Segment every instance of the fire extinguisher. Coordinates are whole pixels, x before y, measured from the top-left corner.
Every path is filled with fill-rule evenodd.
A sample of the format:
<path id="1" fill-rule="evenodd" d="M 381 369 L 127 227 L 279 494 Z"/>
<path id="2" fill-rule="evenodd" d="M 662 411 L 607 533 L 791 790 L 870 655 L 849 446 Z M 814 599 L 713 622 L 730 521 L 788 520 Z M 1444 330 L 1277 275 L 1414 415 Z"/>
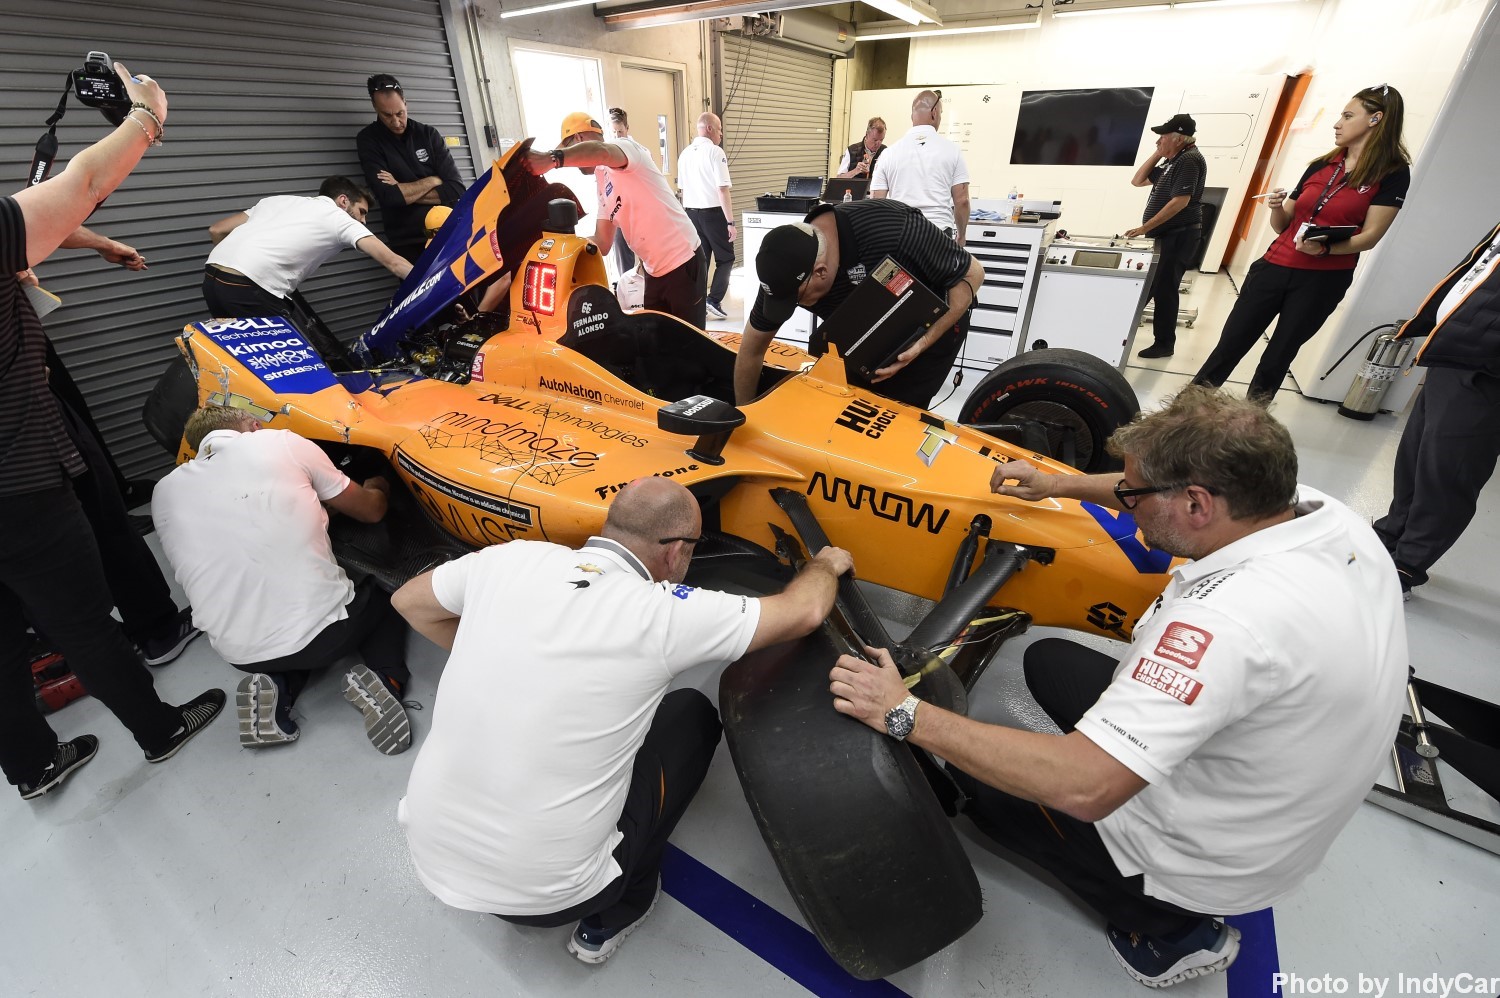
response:
<path id="1" fill-rule="evenodd" d="M 1356 420 L 1371 420 L 1378 413 L 1385 394 L 1406 362 L 1412 341 L 1396 338 L 1402 321 L 1372 328 L 1351 346 L 1349 350 L 1324 375 L 1325 379 L 1368 335 L 1375 334 L 1374 340 L 1360 369 L 1353 380 L 1338 410 L 1339 414 Z"/>

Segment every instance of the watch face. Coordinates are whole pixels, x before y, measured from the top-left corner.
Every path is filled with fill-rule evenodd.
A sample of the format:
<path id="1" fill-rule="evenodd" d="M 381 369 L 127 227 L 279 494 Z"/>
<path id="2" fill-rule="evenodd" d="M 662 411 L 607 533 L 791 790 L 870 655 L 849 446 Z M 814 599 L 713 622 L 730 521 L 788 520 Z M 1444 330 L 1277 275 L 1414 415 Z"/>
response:
<path id="1" fill-rule="evenodd" d="M 885 716 L 885 723 L 889 735 L 898 739 L 904 739 L 912 732 L 914 725 L 914 718 L 899 706 L 887 712 Z"/>

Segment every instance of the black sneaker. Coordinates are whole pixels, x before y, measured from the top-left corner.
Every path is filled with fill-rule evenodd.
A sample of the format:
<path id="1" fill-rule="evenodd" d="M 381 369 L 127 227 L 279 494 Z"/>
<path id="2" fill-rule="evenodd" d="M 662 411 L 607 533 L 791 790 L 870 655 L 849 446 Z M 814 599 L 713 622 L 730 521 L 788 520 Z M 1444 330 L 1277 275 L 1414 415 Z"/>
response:
<path id="1" fill-rule="evenodd" d="M 1163 345 L 1159 344 L 1154 344 L 1140 351 L 1137 356 L 1143 359 L 1156 359 L 1169 358 L 1174 355 L 1174 346 Z"/>
<path id="2" fill-rule="evenodd" d="M 1232 964 L 1238 953 L 1240 934 L 1238 930 L 1218 920 L 1206 919 L 1179 942 L 1169 942 L 1162 938 L 1123 931 L 1109 924 L 1106 931 L 1112 953 L 1129 974 L 1140 983 L 1153 988 L 1164 988 L 1188 979 L 1223 970 Z"/>
<path id="3" fill-rule="evenodd" d="M 728 315 L 719 302 L 710 299 L 706 299 L 706 310 L 708 315 L 713 318 L 719 320 L 727 319 Z"/>
<path id="4" fill-rule="evenodd" d="M 361 710 L 364 717 L 366 735 L 374 746 L 384 754 L 395 755 L 404 751 L 411 745 L 411 727 L 405 708 L 397 697 L 393 695 L 386 681 L 364 665 L 356 665 L 345 676 L 345 698 Z"/>
<path id="5" fill-rule="evenodd" d="M 61 785 L 70 774 L 90 761 L 97 753 L 98 741 L 94 735 L 86 734 L 58 744 L 53 758 L 35 783 L 20 783 L 17 788 L 23 800 L 29 800 L 42 796 Z"/>
<path id="6" fill-rule="evenodd" d="M 300 729 L 290 716 L 290 706 L 280 686 L 272 675 L 256 673 L 245 677 L 238 686 L 236 700 L 240 742 L 243 746 L 255 748 L 292 742 L 300 737 Z"/>
<path id="7" fill-rule="evenodd" d="M 182 715 L 182 726 L 172 737 L 165 747 L 154 752 L 148 750 L 144 756 L 149 763 L 159 763 L 171 758 L 194 736 L 218 716 L 227 700 L 226 694 L 221 689 L 211 689 L 179 707 Z"/>
<path id="8" fill-rule="evenodd" d="M 164 634 L 147 638 L 141 647 L 145 663 L 150 666 L 158 666 L 166 664 L 176 659 L 190 642 L 203 632 L 192 625 L 192 611 L 190 607 L 179 611 L 174 625 Z"/>
<path id="9" fill-rule="evenodd" d="M 650 906 L 642 916 L 627 926 L 612 931 L 591 926 L 587 918 L 579 922 L 566 947 L 580 961 L 591 964 L 600 964 L 612 956 L 626 937 L 642 924 L 655 908 L 661 893 L 661 884 L 658 876 L 657 889 Z"/>

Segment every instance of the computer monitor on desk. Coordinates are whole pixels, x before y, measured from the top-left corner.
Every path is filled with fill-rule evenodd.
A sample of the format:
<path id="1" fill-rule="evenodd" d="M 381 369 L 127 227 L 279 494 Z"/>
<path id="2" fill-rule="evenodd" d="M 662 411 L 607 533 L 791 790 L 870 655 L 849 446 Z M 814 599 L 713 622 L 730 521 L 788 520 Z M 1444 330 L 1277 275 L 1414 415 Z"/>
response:
<path id="1" fill-rule="evenodd" d="M 822 194 L 822 200 L 826 202 L 841 202 L 847 193 L 851 200 L 860 200 L 868 197 L 869 179 L 845 179 L 835 178 L 829 180 Z"/>

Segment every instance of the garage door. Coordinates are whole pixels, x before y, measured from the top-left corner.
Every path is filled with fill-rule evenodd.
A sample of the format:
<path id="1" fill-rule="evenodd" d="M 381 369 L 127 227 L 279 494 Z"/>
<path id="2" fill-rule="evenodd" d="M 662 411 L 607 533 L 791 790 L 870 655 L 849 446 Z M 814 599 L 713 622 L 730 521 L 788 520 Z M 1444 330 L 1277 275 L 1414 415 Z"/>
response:
<path id="1" fill-rule="evenodd" d="M 733 204 L 737 220 L 743 212 L 755 210 L 755 196 L 769 191 L 782 192 L 789 175 L 826 175 L 828 158 L 833 82 L 833 58 L 772 41 L 726 33 L 721 34 L 719 89 L 724 130 L 723 144 L 731 168 Z M 737 244 L 737 262 L 742 262 Z"/>
<path id="2" fill-rule="evenodd" d="M 318 3 L 175 0 L 138 0 L 130 4 L 51 0 L 7 12 L 0 42 L 0 168 L 10 180 L 0 190 L 23 187 L 33 149 L 70 70 L 81 65 L 86 51 L 97 48 L 161 82 L 169 97 L 170 111 L 165 145 L 150 150 L 130 178 L 88 221 L 88 227 L 138 248 L 150 269 L 135 274 L 107 265 L 94 253 L 62 250 L 36 268 L 44 286 L 64 301 L 44 322 L 126 474 L 157 476 L 169 468 L 169 459 L 140 427 L 141 402 L 173 352 L 172 338 L 186 322 L 207 317 L 199 290 L 211 222 L 273 194 L 314 194 L 321 180 L 334 173 L 360 179 L 354 139 L 358 130 L 374 118 L 363 81 L 373 72 L 393 72 L 405 87 L 411 115 L 459 142 L 452 150 L 463 177 L 472 181 L 474 172 L 440 0 L 330 0 Z M 362 254 L 347 251 L 326 265 L 302 290 L 335 332 L 349 340 L 367 330 L 395 288 L 394 278 Z M 59 164 L 107 132 L 103 117 L 71 99 L 59 131 Z M 381 232 L 377 210 L 371 228 Z"/>

